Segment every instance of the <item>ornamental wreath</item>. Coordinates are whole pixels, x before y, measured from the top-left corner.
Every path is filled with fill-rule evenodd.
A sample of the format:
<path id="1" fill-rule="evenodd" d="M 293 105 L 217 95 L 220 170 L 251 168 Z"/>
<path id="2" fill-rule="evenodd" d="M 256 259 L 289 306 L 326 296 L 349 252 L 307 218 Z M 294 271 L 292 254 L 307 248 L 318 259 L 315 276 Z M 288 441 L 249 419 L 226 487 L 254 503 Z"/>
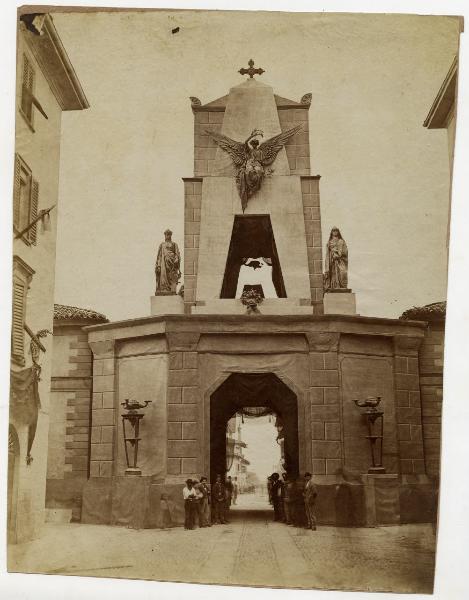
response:
<path id="1" fill-rule="evenodd" d="M 251 290 L 244 291 L 241 296 L 241 303 L 247 307 L 247 314 L 259 313 L 258 305 L 262 303 L 263 299 L 262 295 L 257 291 L 253 289 L 249 289 Z"/>

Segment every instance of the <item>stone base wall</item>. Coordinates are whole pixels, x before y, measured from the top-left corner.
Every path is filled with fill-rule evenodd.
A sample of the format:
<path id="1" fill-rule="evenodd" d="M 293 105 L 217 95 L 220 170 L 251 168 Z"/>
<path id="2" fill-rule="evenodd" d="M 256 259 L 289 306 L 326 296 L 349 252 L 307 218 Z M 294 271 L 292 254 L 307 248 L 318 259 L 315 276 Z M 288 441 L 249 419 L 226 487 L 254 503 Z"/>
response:
<path id="1" fill-rule="evenodd" d="M 92 357 L 87 335 L 80 326 L 54 326 L 54 339 L 54 350 L 51 385 L 51 414 L 49 430 L 48 457 L 46 492 L 46 508 L 74 508 L 74 518 L 79 519 L 81 499 L 81 490 L 89 474 L 90 432 L 90 423 L 92 376 Z"/>
<path id="2" fill-rule="evenodd" d="M 268 372 L 278 376 L 298 398 L 300 471 L 312 470 L 320 492 L 318 507 L 319 522 L 341 525 L 367 525 L 430 520 L 435 515 L 434 489 L 425 472 L 420 393 L 418 350 L 424 335 L 424 326 L 394 320 L 359 317 L 247 316 L 182 316 L 172 315 L 97 326 L 89 329 L 89 342 L 94 354 L 90 480 L 84 486 L 84 522 L 135 523 L 140 527 L 158 527 L 158 494 L 167 493 L 182 521 L 183 507 L 181 489 L 186 478 L 208 475 L 210 464 L 210 398 L 230 373 Z M 165 445 L 162 462 L 157 474 L 150 460 L 141 477 L 125 475 L 121 462 L 116 466 L 117 457 L 122 455 L 123 442 L 119 416 L 121 403 L 126 387 L 136 399 L 153 399 L 152 407 L 164 401 L 164 411 L 154 413 L 153 422 L 148 408 L 142 434 L 142 460 L 161 448 L 152 446 L 157 438 Z M 354 401 L 359 398 L 383 394 L 386 476 L 379 478 L 367 474 L 371 461 L 366 426 Z M 157 379 L 166 381 L 161 389 L 145 384 L 142 389 L 137 376 L 144 362 L 151 371 L 154 359 L 163 369 Z M 121 361 L 134 360 L 123 370 Z"/>

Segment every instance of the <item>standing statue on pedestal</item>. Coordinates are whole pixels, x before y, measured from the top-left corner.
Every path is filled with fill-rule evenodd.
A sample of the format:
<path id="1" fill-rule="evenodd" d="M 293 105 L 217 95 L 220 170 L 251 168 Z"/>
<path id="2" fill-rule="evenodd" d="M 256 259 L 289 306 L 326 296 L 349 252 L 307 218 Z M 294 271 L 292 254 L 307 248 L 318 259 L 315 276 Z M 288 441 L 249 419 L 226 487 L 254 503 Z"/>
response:
<path id="1" fill-rule="evenodd" d="M 156 288 L 155 295 L 175 295 L 177 286 L 181 275 L 180 266 L 180 252 L 176 243 L 171 240 L 172 233 L 169 229 L 164 232 L 165 237 L 165 241 L 161 243 L 159 247 L 155 266 L 156 284 Z"/>
<path id="2" fill-rule="evenodd" d="M 348 285 L 348 251 L 346 243 L 342 237 L 339 228 L 332 228 L 328 242 L 326 246 L 325 260 L 324 289 L 326 291 L 341 289 L 347 289 Z"/>

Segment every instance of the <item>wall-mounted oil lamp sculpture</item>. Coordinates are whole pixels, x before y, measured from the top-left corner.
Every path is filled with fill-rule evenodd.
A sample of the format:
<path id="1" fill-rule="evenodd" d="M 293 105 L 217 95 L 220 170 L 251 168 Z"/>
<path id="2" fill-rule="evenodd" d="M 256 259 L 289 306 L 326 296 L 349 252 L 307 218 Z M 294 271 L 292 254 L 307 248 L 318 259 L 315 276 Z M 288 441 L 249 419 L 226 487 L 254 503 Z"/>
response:
<path id="1" fill-rule="evenodd" d="M 143 404 L 127 399 L 121 404 L 127 412 L 122 415 L 123 430 L 126 460 L 127 466 L 126 475 L 141 475 L 141 470 L 137 465 L 139 441 L 142 439 L 139 436 L 140 421 L 144 418 L 144 414 L 138 411 L 146 407 L 151 401 L 145 400 Z M 133 453 L 133 457 L 128 455 Z"/>
<path id="2" fill-rule="evenodd" d="M 383 453 L 383 420 L 384 412 L 377 409 L 382 397 L 369 397 L 364 400 L 353 400 L 358 407 L 363 409 L 362 414 L 366 421 L 368 433 L 366 437 L 369 441 L 370 445 L 372 465 L 367 472 L 371 474 L 386 473 L 382 463 Z"/>

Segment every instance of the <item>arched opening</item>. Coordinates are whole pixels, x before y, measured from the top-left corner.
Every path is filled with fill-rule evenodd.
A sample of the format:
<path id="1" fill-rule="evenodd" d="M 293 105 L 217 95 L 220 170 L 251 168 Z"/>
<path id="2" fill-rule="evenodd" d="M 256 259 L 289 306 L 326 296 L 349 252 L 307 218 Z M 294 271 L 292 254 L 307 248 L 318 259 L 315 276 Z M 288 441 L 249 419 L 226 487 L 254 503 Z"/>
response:
<path id="1" fill-rule="evenodd" d="M 9 427 L 8 450 L 8 473 L 7 496 L 7 534 L 9 543 L 16 543 L 17 539 L 17 506 L 18 488 L 19 470 L 20 448 L 18 436 L 15 427 L 10 424 Z"/>
<path id="2" fill-rule="evenodd" d="M 298 476 L 299 468 L 298 404 L 296 394 L 273 373 L 233 373 L 211 394 L 210 401 L 210 477 L 213 485 L 218 474 L 225 476 L 231 466 L 227 460 L 227 426 L 235 415 L 242 415 L 245 411 L 250 417 L 272 415 L 277 425 L 277 434 L 282 442 L 282 465 L 285 471 L 294 476 Z"/>
<path id="3" fill-rule="evenodd" d="M 261 288 L 263 297 L 273 297 L 286 298 L 287 296 L 275 240 L 269 215 L 235 215 L 232 233 L 220 298 L 239 298 L 245 288 Z"/>

